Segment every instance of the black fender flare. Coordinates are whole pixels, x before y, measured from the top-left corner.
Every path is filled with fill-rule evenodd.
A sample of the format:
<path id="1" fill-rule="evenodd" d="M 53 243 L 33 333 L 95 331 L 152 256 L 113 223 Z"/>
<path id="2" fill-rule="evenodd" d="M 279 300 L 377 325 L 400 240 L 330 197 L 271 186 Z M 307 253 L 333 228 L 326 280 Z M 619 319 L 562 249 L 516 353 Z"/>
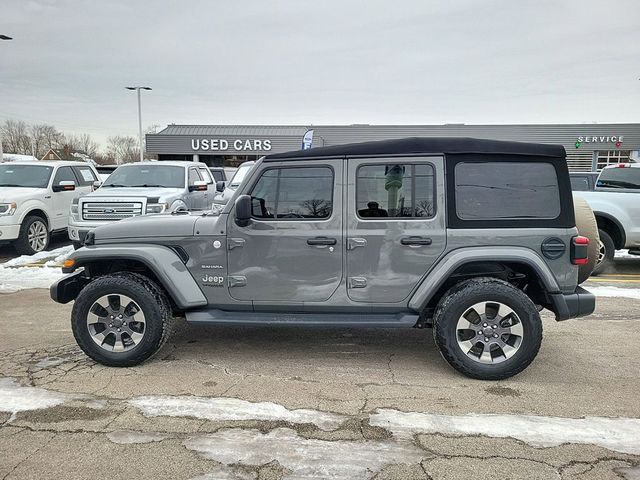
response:
<path id="1" fill-rule="evenodd" d="M 429 302 L 455 270 L 464 265 L 474 262 L 508 262 L 525 264 L 534 270 L 548 293 L 560 293 L 560 288 L 554 275 L 543 259 L 533 250 L 523 247 L 467 247 L 454 250 L 445 256 L 428 272 L 410 298 L 408 307 L 416 311 L 423 311 Z"/>
<path id="2" fill-rule="evenodd" d="M 101 261 L 131 260 L 139 262 L 146 266 L 155 276 L 179 309 L 184 310 L 207 305 L 207 299 L 184 263 L 174 251 L 166 246 L 150 244 L 119 244 L 115 245 L 85 246 L 75 251 L 69 258 L 73 262 L 72 266 L 63 268 L 63 273 L 71 273 L 83 267 L 88 267 L 91 263 Z M 63 303 L 70 301 L 74 292 L 79 293 L 77 286 L 81 281 L 77 276 L 67 275 L 51 286 L 51 295 L 53 300 Z M 71 282 L 75 283 L 77 287 L 72 287 Z M 54 286 L 56 292 L 54 297 Z"/>

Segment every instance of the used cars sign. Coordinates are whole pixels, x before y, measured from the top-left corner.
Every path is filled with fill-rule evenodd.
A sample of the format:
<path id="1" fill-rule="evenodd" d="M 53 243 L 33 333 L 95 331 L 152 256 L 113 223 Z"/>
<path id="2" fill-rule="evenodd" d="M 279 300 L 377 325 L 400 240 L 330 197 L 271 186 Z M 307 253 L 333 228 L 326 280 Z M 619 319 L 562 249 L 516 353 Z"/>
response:
<path id="1" fill-rule="evenodd" d="M 191 140 L 191 148 L 195 151 L 226 151 L 230 149 L 237 151 L 243 151 L 247 150 L 252 151 L 270 151 L 272 147 L 270 139 L 237 139 L 233 140 L 221 139 L 216 139 L 212 138 L 208 139 L 199 139 L 195 138 Z"/>

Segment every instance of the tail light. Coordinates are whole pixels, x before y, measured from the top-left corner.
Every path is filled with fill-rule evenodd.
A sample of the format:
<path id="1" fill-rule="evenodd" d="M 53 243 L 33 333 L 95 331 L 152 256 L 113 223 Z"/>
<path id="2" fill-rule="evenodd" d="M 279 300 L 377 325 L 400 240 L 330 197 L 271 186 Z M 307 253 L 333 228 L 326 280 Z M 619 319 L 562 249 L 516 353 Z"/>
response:
<path id="1" fill-rule="evenodd" d="M 571 245 L 571 260 L 572 264 L 577 265 L 583 265 L 588 263 L 588 254 L 589 238 L 582 236 L 577 236 L 572 238 Z"/>

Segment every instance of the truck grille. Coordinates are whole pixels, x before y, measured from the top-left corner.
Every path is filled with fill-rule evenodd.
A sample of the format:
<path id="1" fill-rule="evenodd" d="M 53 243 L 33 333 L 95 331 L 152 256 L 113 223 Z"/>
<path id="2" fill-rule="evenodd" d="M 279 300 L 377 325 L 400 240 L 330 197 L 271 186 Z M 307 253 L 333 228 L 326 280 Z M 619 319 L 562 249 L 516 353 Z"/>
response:
<path id="1" fill-rule="evenodd" d="M 118 203 L 112 202 L 88 202 L 83 203 L 82 212 L 82 216 L 84 220 L 114 221 L 141 215 L 143 206 L 141 202 Z"/>

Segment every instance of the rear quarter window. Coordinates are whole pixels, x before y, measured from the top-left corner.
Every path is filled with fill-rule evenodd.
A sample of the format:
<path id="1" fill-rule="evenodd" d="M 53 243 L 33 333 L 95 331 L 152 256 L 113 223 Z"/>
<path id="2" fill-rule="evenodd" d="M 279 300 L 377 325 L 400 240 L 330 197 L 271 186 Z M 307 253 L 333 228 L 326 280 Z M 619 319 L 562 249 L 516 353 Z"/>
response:
<path id="1" fill-rule="evenodd" d="M 462 162 L 455 166 L 455 201 L 457 217 L 462 220 L 506 220 L 529 219 L 555 219 L 561 214 L 561 207 L 557 175 L 554 166 L 548 163 L 538 162 Z"/>

